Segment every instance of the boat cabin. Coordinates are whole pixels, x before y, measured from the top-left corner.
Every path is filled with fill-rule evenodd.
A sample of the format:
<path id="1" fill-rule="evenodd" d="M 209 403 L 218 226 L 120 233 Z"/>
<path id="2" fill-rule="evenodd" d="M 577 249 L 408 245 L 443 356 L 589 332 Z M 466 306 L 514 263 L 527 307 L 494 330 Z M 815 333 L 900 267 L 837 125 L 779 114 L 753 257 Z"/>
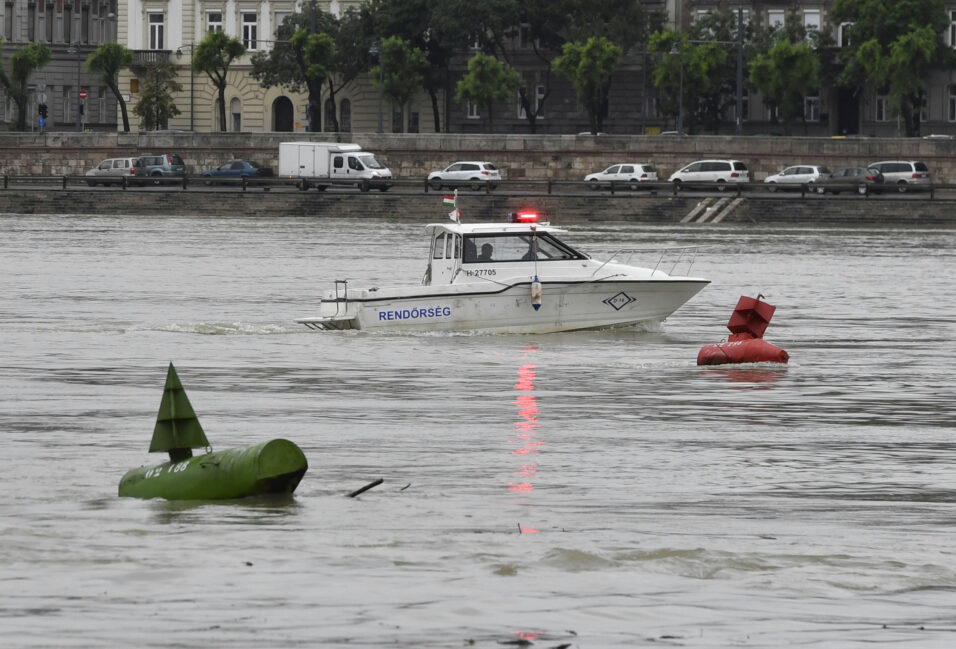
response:
<path id="1" fill-rule="evenodd" d="M 451 284 L 461 271 L 466 277 L 478 275 L 494 275 L 494 265 L 507 263 L 564 261 L 589 259 L 589 257 L 561 241 L 556 235 L 567 230 L 536 224 L 467 224 L 452 223 L 428 225 L 431 242 L 429 264 L 423 284 Z"/>

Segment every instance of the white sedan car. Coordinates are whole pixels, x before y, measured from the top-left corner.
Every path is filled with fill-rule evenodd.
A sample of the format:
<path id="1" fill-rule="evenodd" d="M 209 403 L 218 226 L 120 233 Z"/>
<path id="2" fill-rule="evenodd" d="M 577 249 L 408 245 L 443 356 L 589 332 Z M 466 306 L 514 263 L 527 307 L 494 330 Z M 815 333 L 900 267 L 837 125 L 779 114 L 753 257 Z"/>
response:
<path id="1" fill-rule="evenodd" d="M 589 188 L 596 189 L 600 187 L 619 186 L 628 186 L 632 189 L 637 190 L 639 182 L 658 181 L 657 169 L 652 165 L 645 163 L 620 163 L 615 164 L 600 172 L 585 175 L 585 181 L 589 183 Z"/>
<path id="2" fill-rule="evenodd" d="M 431 172 L 426 179 L 432 189 L 438 191 L 445 187 L 453 188 L 463 186 L 467 186 L 476 191 L 485 188 L 494 189 L 501 180 L 500 172 L 493 163 L 482 161 L 460 161 L 452 164 L 443 170 Z"/>

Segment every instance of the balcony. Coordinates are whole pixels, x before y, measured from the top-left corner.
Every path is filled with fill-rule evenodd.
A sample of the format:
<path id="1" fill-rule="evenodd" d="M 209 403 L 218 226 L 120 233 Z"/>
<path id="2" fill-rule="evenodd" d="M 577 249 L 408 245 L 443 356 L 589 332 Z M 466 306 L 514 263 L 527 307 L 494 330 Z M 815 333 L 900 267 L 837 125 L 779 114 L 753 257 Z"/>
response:
<path id="1" fill-rule="evenodd" d="M 141 68 L 149 65 L 170 62 L 170 58 L 172 53 L 170 50 L 133 50 L 134 58 L 132 66 Z"/>

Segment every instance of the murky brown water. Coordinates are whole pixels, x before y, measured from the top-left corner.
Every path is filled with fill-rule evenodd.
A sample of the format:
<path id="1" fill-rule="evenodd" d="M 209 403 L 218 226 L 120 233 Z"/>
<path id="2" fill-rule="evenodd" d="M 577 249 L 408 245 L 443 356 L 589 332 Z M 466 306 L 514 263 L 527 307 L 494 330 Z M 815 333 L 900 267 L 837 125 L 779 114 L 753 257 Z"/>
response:
<path id="1" fill-rule="evenodd" d="M 953 367 L 956 309 L 951 298 L 956 232 L 618 225 L 576 226 L 568 239 L 588 252 L 704 243 L 693 272 L 714 282 L 655 333 L 632 330 L 539 336 L 391 335 L 310 332 L 293 322 L 335 278 L 367 283 L 418 282 L 425 264 L 421 224 L 290 219 L 4 216 L 0 218 L 0 322 L 3 350 L 0 390 L 4 498 L 0 503 L 0 637 L 15 647 L 493 647 L 524 638 L 538 647 L 625 648 L 640 646 L 952 646 L 956 565 L 951 540 L 956 511 Z M 163 459 L 146 453 L 169 360 L 173 361 L 216 449 L 286 436 L 304 448 L 311 468 L 290 501 L 182 504 L 116 498 L 118 479 L 130 468 Z M 789 367 L 697 368 L 697 350 L 726 336 L 725 324 L 739 295 L 760 292 L 779 309 L 765 336 L 791 353 Z M 352 500 L 344 495 L 381 476 L 385 483 Z"/>

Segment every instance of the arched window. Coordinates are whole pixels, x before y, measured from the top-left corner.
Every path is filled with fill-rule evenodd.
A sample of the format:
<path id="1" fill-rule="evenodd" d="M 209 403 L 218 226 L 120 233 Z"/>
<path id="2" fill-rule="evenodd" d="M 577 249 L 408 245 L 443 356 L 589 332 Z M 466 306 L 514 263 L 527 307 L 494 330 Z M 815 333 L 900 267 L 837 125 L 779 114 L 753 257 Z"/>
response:
<path id="1" fill-rule="evenodd" d="M 242 116 L 241 112 L 242 110 L 241 101 L 237 98 L 233 98 L 230 103 L 229 117 L 231 126 L 230 130 L 234 132 L 240 132 L 242 129 Z"/>

